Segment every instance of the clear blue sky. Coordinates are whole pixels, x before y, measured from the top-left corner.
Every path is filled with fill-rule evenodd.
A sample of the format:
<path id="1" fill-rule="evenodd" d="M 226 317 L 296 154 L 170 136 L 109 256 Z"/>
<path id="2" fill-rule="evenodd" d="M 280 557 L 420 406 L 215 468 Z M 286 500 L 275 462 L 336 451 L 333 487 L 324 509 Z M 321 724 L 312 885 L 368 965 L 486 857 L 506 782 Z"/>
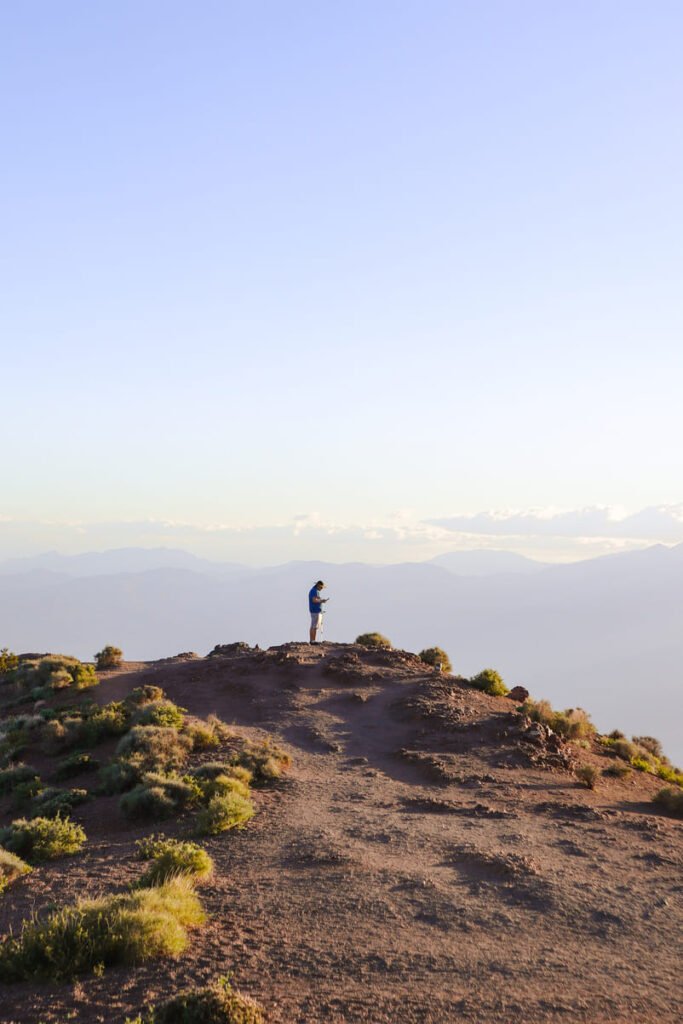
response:
<path id="1" fill-rule="evenodd" d="M 682 501 L 683 240 L 683 6 L 678 2 L 433 2 L 223 2 L 25 0 L 0 7 L 0 98 L 2 161 L 0 327 L 4 366 L 0 514 L 14 519 L 92 522 L 155 519 L 262 526 L 316 513 L 326 522 L 369 524 L 407 509 L 417 521 L 489 509 L 620 504 L 629 510 Z"/>

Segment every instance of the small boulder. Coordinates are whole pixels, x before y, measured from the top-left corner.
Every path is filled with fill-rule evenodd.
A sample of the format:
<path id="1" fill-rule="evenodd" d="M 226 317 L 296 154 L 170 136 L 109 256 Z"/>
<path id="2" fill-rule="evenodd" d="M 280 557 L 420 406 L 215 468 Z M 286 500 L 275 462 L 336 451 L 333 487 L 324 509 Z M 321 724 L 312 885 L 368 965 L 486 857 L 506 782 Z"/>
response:
<path id="1" fill-rule="evenodd" d="M 529 697 L 529 692 L 524 686 L 516 686 L 507 693 L 507 697 L 517 703 L 524 703 Z"/>

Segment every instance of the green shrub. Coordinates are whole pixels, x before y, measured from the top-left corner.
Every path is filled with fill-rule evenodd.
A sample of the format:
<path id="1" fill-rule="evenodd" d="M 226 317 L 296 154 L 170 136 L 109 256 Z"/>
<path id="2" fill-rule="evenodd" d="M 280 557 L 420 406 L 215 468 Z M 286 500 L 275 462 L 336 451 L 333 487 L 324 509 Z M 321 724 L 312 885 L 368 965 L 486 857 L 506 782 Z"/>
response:
<path id="1" fill-rule="evenodd" d="M 88 798 L 88 792 L 83 789 L 62 790 L 55 787 L 47 787 L 36 794 L 31 804 L 30 813 L 31 818 L 37 817 L 52 818 L 59 816 L 67 816 L 73 808 L 85 802 Z"/>
<path id="2" fill-rule="evenodd" d="M 139 1016 L 136 1021 L 130 1021 L 125 1024 L 188 1024 L 265 1024 L 265 1017 L 262 1008 L 254 1000 L 235 991 L 225 977 L 208 987 L 184 992 L 155 1007 L 145 1017 Z"/>
<path id="3" fill-rule="evenodd" d="M 591 765 L 585 764 L 577 767 L 574 774 L 579 782 L 588 788 L 594 789 L 600 776 L 598 769 Z"/>
<path id="4" fill-rule="evenodd" d="M 593 736 L 595 729 L 587 713 L 581 708 L 572 708 L 561 711 L 554 710 L 549 702 L 544 700 L 536 701 L 527 700 L 522 707 L 523 712 L 534 721 L 544 724 L 566 740 L 581 741 Z"/>
<path id="5" fill-rule="evenodd" d="M 199 901 L 187 879 L 176 879 L 166 885 L 125 894 L 84 901 L 51 914 L 45 919 L 35 919 L 25 922 L 18 937 L 9 937 L 0 947 L 0 979 L 5 982 L 43 980 L 67 980 L 100 967 L 118 964 L 132 965 L 160 956 L 177 957 L 186 947 L 188 930 L 198 927 L 206 920 Z"/>
<path id="6" fill-rule="evenodd" d="M 119 759 L 111 762 L 99 770 L 99 778 L 98 793 L 111 795 L 124 792 L 130 789 L 141 780 L 142 770 L 140 766 L 127 759 Z"/>
<path id="7" fill-rule="evenodd" d="M 0 651 L 0 676 L 3 676 L 15 670 L 19 664 L 19 660 L 16 654 L 11 653 L 7 648 L 2 648 Z"/>
<path id="8" fill-rule="evenodd" d="M 124 702 L 111 702 L 101 707 L 95 707 L 84 721 L 83 737 L 85 745 L 92 746 L 107 738 L 120 736 L 126 732 L 129 727 L 131 718 L 129 710 Z"/>
<path id="9" fill-rule="evenodd" d="M 136 725 L 119 742 L 116 752 L 118 757 L 125 758 L 135 755 L 142 767 L 151 770 L 164 771 L 179 768 L 188 759 L 192 740 L 170 727 Z"/>
<path id="10" fill-rule="evenodd" d="M 291 763 L 291 758 L 284 750 L 268 739 L 258 744 L 248 740 L 234 757 L 234 762 L 247 769 L 251 773 L 254 785 L 264 785 L 281 777 L 282 773 Z"/>
<path id="11" fill-rule="evenodd" d="M 648 736 L 633 736 L 632 740 L 635 745 L 642 748 L 659 760 L 663 760 L 663 750 L 661 742 L 654 737 Z"/>
<path id="12" fill-rule="evenodd" d="M 196 820 L 197 833 L 201 835 L 215 835 L 234 828 L 243 826 L 253 817 L 254 809 L 252 802 L 236 793 L 230 793 L 223 796 L 214 796 L 207 805 L 199 810 Z"/>
<path id="13" fill-rule="evenodd" d="M 477 689 L 493 696 L 505 696 L 509 691 L 502 678 L 496 670 L 489 668 L 481 670 L 477 675 L 470 678 L 469 683 Z"/>
<path id="14" fill-rule="evenodd" d="M 135 713 L 134 721 L 137 725 L 166 727 L 178 730 L 182 728 L 185 720 L 186 709 L 181 708 L 170 701 L 164 699 L 148 703 Z"/>
<path id="15" fill-rule="evenodd" d="M 650 761 L 642 757 L 636 757 L 631 760 L 631 765 L 637 770 L 648 773 L 653 773 L 653 767 Z"/>
<path id="16" fill-rule="evenodd" d="M 632 743 L 624 738 L 619 738 L 603 737 L 602 742 L 612 756 L 618 757 L 630 763 L 634 757 L 638 755 L 638 748 Z"/>
<path id="17" fill-rule="evenodd" d="M 50 655 L 37 660 L 20 661 L 12 676 L 19 684 L 28 689 L 39 688 L 54 691 L 72 686 L 76 689 L 81 690 L 97 685 L 98 681 L 94 666 L 81 663 L 78 659 L 61 655 Z"/>
<path id="18" fill-rule="evenodd" d="M 0 794 L 10 793 L 17 788 L 17 786 L 29 783 L 39 782 L 39 776 L 36 770 L 28 765 L 24 764 L 17 764 L 0 771 Z"/>
<path id="19" fill-rule="evenodd" d="M 683 792 L 680 788 L 666 787 L 658 792 L 653 798 L 653 802 L 663 807 L 668 811 L 678 817 L 683 817 Z"/>
<path id="20" fill-rule="evenodd" d="M 142 887 L 156 886 L 164 884 L 172 878 L 181 875 L 191 877 L 197 881 L 207 879 L 213 873 L 213 861 L 206 851 L 198 844 L 154 836 L 137 841 L 139 859 L 152 861 L 151 865 L 139 880 L 138 885 Z"/>
<path id="21" fill-rule="evenodd" d="M 146 773 L 139 784 L 121 798 L 120 809 L 127 818 L 134 820 L 152 820 L 165 818 L 178 813 L 187 807 L 199 802 L 202 797 L 202 791 L 198 782 L 191 777 L 166 776 L 159 773 Z"/>
<path id="22" fill-rule="evenodd" d="M 392 648 L 392 645 L 388 638 L 377 632 L 368 632 L 360 635 L 356 637 L 355 643 L 368 648 L 374 648 L 388 650 Z"/>
<path id="23" fill-rule="evenodd" d="M 95 771 L 100 767 L 99 762 L 88 753 L 79 753 L 66 758 L 58 764 L 55 773 L 56 780 L 64 780 L 81 774 L 87 772 Z"/>
<path id="24" fill-rule="evenodd" d="M 248 785 L 252 782 L 252 773 L 248 768 L 222 761 L 215 762 L 207 762 L 191 770 L 191 775 L 200 780 L 214 779 L 219 776 L 224 775 L 235 778 Z"/>
<path id="25" fill-rule="evenodd" d="M 209 800 L 215 796 L 222 796 L 231 793 L 236 793 L 243 797 L 248 798 L 250 794 L 249 785 L 231 775 L 218 775 L 212 779 L 206 780 L 202 780 L 201 785 L 202 793 L 205 800 Z"/>
<path id="26" fill-rule="evenodd" d="M 10 826 L 0 829 L 0 846 L 30 861 L 39 862 L 77 853 L 86 841 L 86 836 L 83 828 L 67 818 L 45 818 L 37 817 L 30 820 L 17 818 Z"/>
<path id="27" fill-rule="evenodd" d="M 122 661 L 123 653 L 121 649 L 115 646 L 107 645 L 100 651 L 95 654 L 96 667 L 99 671 L 116 668 L 120 666 Z"/>
<path id="28" fill-rule="evenodd" d="M 203 750 L 213 748 L 220 745 L 224 741 L 235 738 L 233 731 L 215 715 L 209 715 L 205 721 L 196 720 L 186 723 L 185 731 L 192 742 L 193 750 Z"/>
<path id="29" fill-rule="evenodd" d="M 440 667 L 441 672 L 448 674 L 452 672 L 452 666 L 449 658 L 446 652 L 442 649 L 438 647 L 432 647 L 422 650 L 419 654 L 420 660 L 433 667 Z"/>
<path id="30" fill-rule="evenodd" d="M 30 866 L 23 861 L 19 856 L 7 850 L 0 848 L 0 894 L 18 878 L 28 873 L 32 870 Z"/>
<path id="31" fill-rule="evenodd" d="M 159 701 L 165 697 L 163 689 L 157 686 L 149 684 L 145 684 L 133 689 L 128 696 L 127 703 L 140 707 L 146 704 Z"/>
<path id="32" fill-rule="evenodd" d="M 10 802 L 12 809 L 16 810 L 22 808 L 28 804 L 37 796 L 43 792 L 44 788 L 41 779 L 37 778 L 20 784 L 12 791 Z"/>
<path id="33" fill-rule="evenodd" d="M 630 765 L 615 759 L 607 768 L 603 769 L 602 775 L 620 778 L 624 778 L 628 776 L 632 773 L 632 769 Z"/>
<path id="34" fill-rule="evenodd" d="M 656 768 L 655 773 L 658 777 L 665 781 L 681 787 L 683 787 L 683 774 L 679 769 L 667 764 L 659 764 Z"/>

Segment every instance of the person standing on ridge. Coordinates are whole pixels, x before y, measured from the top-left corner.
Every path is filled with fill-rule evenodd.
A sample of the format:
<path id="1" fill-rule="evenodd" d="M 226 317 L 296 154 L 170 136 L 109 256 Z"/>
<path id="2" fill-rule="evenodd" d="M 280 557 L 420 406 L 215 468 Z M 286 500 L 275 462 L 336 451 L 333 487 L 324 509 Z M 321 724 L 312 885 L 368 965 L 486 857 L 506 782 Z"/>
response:
<path id="1" fill-rule="evenodd" d="M 309 610 L 311 615 L 310 634 L 310 643 L 313 644 L 317 642 L 316 640 L 318 629 L 322 627 L 322 619 L 323 613 L 322 608 L 322 604 L 327 602 L 327 599 L 321 597 L 321 591 L 325 586 L 323 581 L 319 579 L 314 585 L 309 592 L 308 598 L 309 602 Z"/>

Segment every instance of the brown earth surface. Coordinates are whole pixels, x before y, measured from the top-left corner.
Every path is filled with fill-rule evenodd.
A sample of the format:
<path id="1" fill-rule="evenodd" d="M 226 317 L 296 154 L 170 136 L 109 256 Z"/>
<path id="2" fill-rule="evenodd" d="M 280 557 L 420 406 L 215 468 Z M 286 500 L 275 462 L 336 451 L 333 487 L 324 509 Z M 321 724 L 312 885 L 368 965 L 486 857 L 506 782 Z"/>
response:
<path id="1" fill-rule="evenodd" d="M 227 973 L 237 988 L 259 1000 L 272 1024 L 367 1022 L 374 1024 L 551 1024 L 571 1022 L 680 1024 L 683 1017 L 680 974 L 683 898 L 683 824 L 659 812 L 649 801 L 663 783 L 638 771 L 625 780 L 604 778 L 593 791 L 579 785 L 571 772 L 574 763 L 609 764 L 596 745 L 583 749 L 530 737 L 511 700 L 487 696 L 450 677 L 435 676 L 413 655 L 327 643 L 317 646 L 291 644 L 265 652 L 239 649 L 215 657 L 169 659 L 102 674 L 100 686 L 90 692 L 100 704 L 122 697 L 145 681 L 162 686 L 168 697 L 199 717 L 213 712 L 251 738 L 275 737 L 294 759 L 284 781 L 253 793 L 258 813 L 245 829 L 202 841 L 216 863 L 216 874 L 200 891 L 210 919 L 178 960 L 161 960 L 133 968 L 113 968 L 68 984 L 0 985 L 0 1020 L 14 1024 L 121 1023 L 148 1004 Z M 0 929 L 3 935 L 32 913 L 85 896 L 120 891 L 141 874 L 134 840 L 155 831 L 181 836 L 185 822 L 133 826 L 118 811 L 118 797 L 99 797 L 73 811 L 89 837 L 82 854 L 40 866 L 0 897 Z M 47 773 L 50 758 L 25 758 Z M 3 824 L 12 818 L 6 800 L 0 806 Z M 85 775 L 65 785 L 94 786 Z M 104 761 L 114 742 L 94 752 Z"/>

